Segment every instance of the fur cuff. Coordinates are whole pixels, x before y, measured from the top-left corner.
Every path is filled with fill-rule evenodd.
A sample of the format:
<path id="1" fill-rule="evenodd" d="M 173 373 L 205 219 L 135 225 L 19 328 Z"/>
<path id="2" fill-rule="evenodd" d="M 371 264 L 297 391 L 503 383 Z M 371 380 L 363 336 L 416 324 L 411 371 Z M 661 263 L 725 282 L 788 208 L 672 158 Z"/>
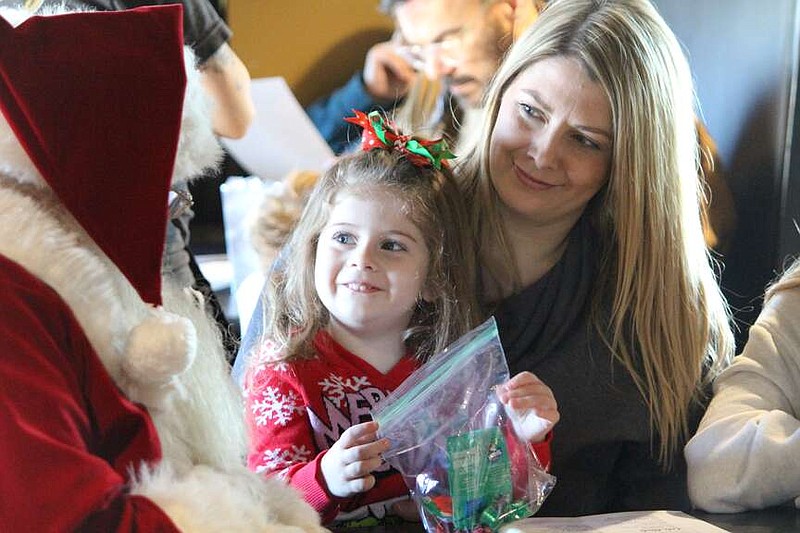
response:
<path id="1" fill-rule="evenodd" d="M 264 479 L 242 467 L 234 472 L 223 472 L 204 466 L 195 466 L 186 475 L 179 477 L 168 467 L 162 465 L 153 471 L 144 470 L 131 492 L 148 498 L 160 507 L 182 532 L 218 532 L 311 533 L 328 531 L 321 526 L 317 513 L 292 489 L 277 480 Z"/>

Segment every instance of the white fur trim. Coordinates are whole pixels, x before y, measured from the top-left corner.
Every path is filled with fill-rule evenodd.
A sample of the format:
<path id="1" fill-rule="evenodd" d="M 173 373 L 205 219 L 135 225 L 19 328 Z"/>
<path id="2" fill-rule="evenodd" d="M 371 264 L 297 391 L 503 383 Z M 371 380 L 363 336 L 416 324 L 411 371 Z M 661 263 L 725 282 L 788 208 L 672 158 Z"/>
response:
<path id="1" fill-rule="evenodd" d="M 0 178 L 0 253 L 17 263 L 55 290 L 70 308 L 109 374 L 126 396 L 148 407 L 158 430 L 164 457 L 179 471 L 198 463 L 220 466 L 240 463 L 247 447 L 241 405 L 235 385 L 229 377 L 217 329 L 195 298 L 181 289 L 164 284 L 164 308 L 176 311 L 176 316 L 188 317 L 199 340 L 193 340 L 197 354 L 192 363 L 176 380 L 170 379 L 168 388 L 186 391 L 169 402 L 170 409 L 161 409 L 166 405 L 167 391 L 152 387 L 146 372 L 126 372 L 125 351 L 130 333 L 153 314 L 153 308 L 144 303 L 128 281 L 92 243 L 75 222 L 54 203 L 55 199 L 46 191 L 36 191 L 37 199 L 13 189 L 5 188 Z M 181 371 L 182 363 L 160 371 L 162 379 L 171 371 Z"/>
<path id="2" fill-rule="evenodd" d="M 4 18 L 5 20 L 15 28 L 32 16 L 31 12 L 27 10 L 18 8 L 14 8 L 6 6 L 0 6 L 0 17 Z"/>
<path id="3" fill-rule="evenodd" d="M 171 378 L 189 366 L 197 348 L 193 325 L 176 317 L 170 318 L 179 328 L 169 334 L 165 333 L 168 328 L 157 328 L 153 325 L 168 315 L 145 303 L 127 279 L 89 238 L 49 191 L 32 188 L 29 196 L 16 189 L 0 187 L 0 253 L 13 260 L 54 289 L 69 306 L 108 372 L 126 396 L 155 410 L 161 409 L 168 398 L 177 388 L 177 382 Z M 174 339 L 166 352 L 156 344 L 168 338 Z M 162 331 L 158 339 L 146 339 L 157 330 Z M 137 333 L 132 344 L 128 341 L 133 331 Z M 162 318 L 152 321 L 159 313 Z"/>
<path id="4" fill-rule="evenodd" d="M 132 378 L 145 382 L 162 383 L 171 379 L 186 369 L 192 363 L 196 351 L 197 335 L 194 327 L 188 319 L 167 312 L 162 308 L 150 309 L 150 314 L 131 331 L 126 347 L 123 368 Z"/>
<path id="5" fill-rule="evenodd" d="M 56 291 L 70 308 L 109 374 L 127 397 L 143 403 L 148 407 L 158 430 L 164 456 L 179 471 L 198 463 L 222 466 L 241 463 L 246 445 L 242 408 L 236 387 L 230 378 L 216 327 L 192 294 L 166 283 L 163 288 L 164 310 L 156 312 L 142 300 L 127 280 L 59 206 L 47 191 L 36 191 L 36 199 L 14 189 L 4 188 L 0 179 L 0 253 L 19 264 Z M 157 359 L 163 347 L 154 343 L 137 356 L 164 380 L 172 372 L 179 373 L 177 379 L 168 378 L 170 385 L 187 393 L 171 399 L 168 409 L 164 409 L 164 391 L 153 391 L 152 378 L 147 371 L 125 361 L 125 347 L 132 332 L 155 313 L 181 323 L 196 355 L 180 361 L 190 353 L 176 350 L 182 356 L 161 368 Z M 155 397 L 156 403 L 149 402 L 148 392 Z"/>
<path id="6" fill-rule="evenodd" d="M 165 465 L 153 471 L 142 471 L 140 480 L 132 489 L 132 493 L 144 496 L 156 503 L 172 520 L 181 531 L 191 532 L 294 533 L 309 533 L 326 531 L 320 524 L 318 515 L 308 504 L 301 500 L 291 488 L 276 480 L 266 480 L 243 468 L 223 472 L 204 466 L 193 467 L 186 475 L 178 477 Z"/>
<path id="7" fill-rule="evenodd" d="M 155 471 L 143 471 L 132 492 L 149 498 L 162 508 L 183 531 L 310 532 L 325 531 L 319 524 L 318 515 L 292 490 L 276 480 L 265 480 L 243 467 L 246 438 L 240 395 L 228 372 L 217 328 L 191 292 L 166 284 L 163 289 L 165 316 L 185 317 L 195 326 L 197 354 L 188 368 L 172 381 L 184 392 L 157 406 L 148 405 L 162 446 L 163 458 Z M 53 288 L 70 307 L 109 373 L 128 397 L 132 398 L 143 389 L 124 369 L 123 353 L 130 332 L 153 316 L 153 309 L 144 303 L 125 278 L 59 206 L 47 191 L 33 191 L 30 196 L 15 188 L 4 188 L 0 177 L 0 253 L 15 261 Z M 163 376 L 180 369 L 183 363 L 158 372 Z"/>
<path id="8" fill-rule="evenodd" d="M 202 303 L 198 303 L 190 291 L 168 284 L 163 288 L 164 305 L 169 311 L 187 318 L 194 324 L 197 334 L 197 354 L 192 365 L 177 379 L 180 389 L 186 393 L 170 398 L 169 409 L 151 413 L 159 433 L 164 458 L 169 460 L 172 466 L 180 471 L 187 471 L 193 464 L 203 464 L 225 469 L 229 465 L 241 465 L 247 450 L 247 436 L 244 421 L 240 391 L 231 378 L 222 346 L 221 336 L 216 323 L 207 314 Z"/>
<path id="9" fill-rule="evenodd" d="M 211 103 L 206 92 L 203 88 L 200 78 L 200 73 L 195 66 L 195 57 L 191 47 L 184 47 L 184 59 L 186 66 L 187 83 L 182 116 L 181 129 L 172 180 L 173 184 L 202 176 L 206 171 L 216 169 L 222 157 L 222 149 L 213 133 L 210 113 Z"/>
<path id="10" fill-rule="evenodd" d="M 42 190 L 35 193 L 39 198 L 35 199 L 11 188 L 0 187 L 0 253 L 18 263 L 55 290 L 71 309 L 110 375 L 127 394 L 136 381 L 133 377 L 126 376 L 123 370 L 123 352 L 130 332 L 151 314 L 152 307 L 143 302 L 130 283 L 108 258 L 97 248 L 72 217 L 62 209 L 50 192 Z"/>
<path id="11" fill-rule="evenodd" d="M 0 112 L 0 174 L 4 174 L 12 178 L 21 183 L 28 184 L 32 184 L 42 188 L 46 187 L 46 183 L 32 161 L 17 140 L 12 131 L 9 125 Z"/>
<path id="12" fill-rule="evenodd" d="M 122 365 L 123 372 L 131 379 L 134 390 L 129 390 L 130 399 L 152 406 L 163 406 L 168 395 L 179 387 L 178 376 L 188 368 L 194 360 L 197 348 L 197 336 L 194 325 L 187 319 L 168 312 L 162 308 L 150 309 L 149 315 L 132 329 L 126 343 Z"/>

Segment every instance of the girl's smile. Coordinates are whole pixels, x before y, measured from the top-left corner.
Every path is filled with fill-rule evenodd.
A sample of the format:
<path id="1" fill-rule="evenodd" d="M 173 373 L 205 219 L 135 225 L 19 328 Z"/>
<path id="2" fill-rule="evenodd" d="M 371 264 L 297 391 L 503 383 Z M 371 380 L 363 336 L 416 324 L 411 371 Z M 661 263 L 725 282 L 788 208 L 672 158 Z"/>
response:
<path id="1" fill-rule="evenodd" d="M 366 283 L 351 282 L 341 284 L 350 290 L 355 293 L 373 293 L 381 290 L 373 285 L 371 285 Z"/>

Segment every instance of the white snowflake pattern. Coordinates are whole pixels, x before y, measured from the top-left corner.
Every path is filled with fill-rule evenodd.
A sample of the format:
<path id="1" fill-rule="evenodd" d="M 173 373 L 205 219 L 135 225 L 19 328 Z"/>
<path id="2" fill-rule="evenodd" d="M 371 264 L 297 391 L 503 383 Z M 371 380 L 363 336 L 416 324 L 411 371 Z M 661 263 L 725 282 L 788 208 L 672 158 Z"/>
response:
<path id="1" fill-rule="evenodd" d="M 284 373 L 288 372 L 289 368 L 289 365 L 284 361 L 276 361 L 278 362 L 271 363 L 270 366 L 274 371 Z"/>
<path id="2" fill-rule="evenodd" d="M 287 372 L 288 366 L 280 358 L 283 354 L 283 348 L 270 339 L 267 339 L 256 346 L 251 355 L 250 370 L 254 376 L 257 375 L 266 369 L 267 365 L 270 365 L 272 369 L 283 372 Z"/>
<path id="3" fill-rule="evenodd" d="M 312 451 L 308 449 L 303 445 L 300 446 L 292 445 L 291 448 L 277 448 L 265 450 L 262 455 L 261 462 L 256 467 L 256 472 L 260 473 L 265 472 L 273 472 L 277 470 L 285 469 L 293 464 L 308 462 L 312 456 Z"/>
<path id="4" fill-rule="evenodd" d="M 266 426 L 268 421 L 272 420 L 275 425 L 285 426 L 292 418 L 295 413 L 300 413 L 304 411 L 304 407 L 299 404 L 299 398 L 294 392 L 290 391 L 286 394 L 281 394 L 280 390 L 276 387 L 266 387 L 251 404 L 251 409 L 257 426 Z"/>
<path id="5" fill-rule="evenodd" d="M 338 407 L 342 408 L 342 402 L 345 398 L 346 390 L 357 392 L 364 387 L 371 386 L 371 384 L 366 376 L 359 377 L 355 376 L 345 379 L 338 375 L 330 372 L 329 377 L 318 383 L 322 388 L 323 395 L 334 401 Z"/>

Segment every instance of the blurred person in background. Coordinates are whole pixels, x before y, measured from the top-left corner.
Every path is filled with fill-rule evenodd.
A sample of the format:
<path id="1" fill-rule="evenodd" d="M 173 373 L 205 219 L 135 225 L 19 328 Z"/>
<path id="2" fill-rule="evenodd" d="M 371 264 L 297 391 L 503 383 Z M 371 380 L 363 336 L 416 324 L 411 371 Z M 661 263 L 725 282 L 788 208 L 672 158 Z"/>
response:
<path id="1" fill-rule="evenodd" d="M 342 153 L 359 140 L 359 132 L 351 125 L 343 124 L 342 118 L 355 108 L 367 111 L 382 109 L 394 115 L 394 120 L 401 127 L 433 136 L 446 135 L 454 140 L 458 139 L 456 154 L 461 153 L 459 133 L 468 127 L 473 110 L 479 109 L 485 88 L 515 36 L 537 18 L 539 10 L 546 4 L 543 0 L 381 0 L 380 9 L 392 17 L 396 29 L 391 40 L 374 45 L 367 54 L 363 70 L 357 73 L 343 86 L 330 95 L 311 104 L 306 110 L 335 153 Z"/>
<path id="2" fill-rule="evenodd" d="M 432 136 L 444 136 L 453 140 L 456 156 L 463 156 L 473 144 L 485 90 L 512 42 L 536 20 L 547 4 L 547 0 L 381 0 L 379 9 L 393 18 L 395 30 L 392 40 L 374 45 L 367 54 L 363 70 L 355 74 L 345 85 L 309 106 L 306 111 L 336 154 L 346 151 L 359 140 L 359 132 L 341 119 L 354 109 L 390 111 L 399 127 Z M 714 141 L 702 122 L 697 120 L 697 134 L 701 154 L 698 170 L 703 191 L 702 219 L 707 246 L 722 255 L 729 249 L 735 226 L 735 208 L 731 192 L 726 182 Z M 263 207 L 264 215 L 257 222 L 256 232 L 284 236 L 266 247 L 268 255 L 275 255 L 293 227 L 294 219 L 281 218 L 277 224 L 271 213 L 280 200 L 270 199 Z"/>

